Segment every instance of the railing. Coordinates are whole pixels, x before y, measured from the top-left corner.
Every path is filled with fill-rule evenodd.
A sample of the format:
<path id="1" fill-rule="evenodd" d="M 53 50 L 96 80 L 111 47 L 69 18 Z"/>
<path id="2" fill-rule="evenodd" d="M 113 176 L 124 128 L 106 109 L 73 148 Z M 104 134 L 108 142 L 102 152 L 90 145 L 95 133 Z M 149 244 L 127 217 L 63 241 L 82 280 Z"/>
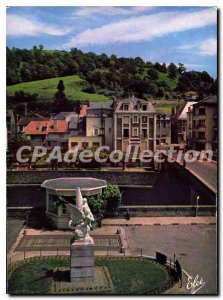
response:
<path id="1" fill-rule="evenodd" d="M 175 254 L 172 255 L 172 257 L 168 256 L 167 255 L 153 250 L 141 248 L 125 248 L 121 244 L 120 247 L 108 246 L 103 246 L 100 248 L 99 246 L 95 247 L 95 256 L 110 256 L 133 257 L 139 257 L 151 259 L 167 266 L 175 270 L 175 266 L 177 258 Z M 50 256 L 54 257 L 61 256 L 70 256 L 70 250 L 66 247 L 54 247 L 54 251 L 52 247 L 44 247 L 39 250 L 34 250 L 15 252 L 7 257 L 7 262 L 8 266 L 18 261 L 22 261 L 29 258 L 34 257 L 39 257 Z M 164 259 L 163 261 L 159 261 L 159 258 L 157 254 L 160 254 L 160 257 Z"/>

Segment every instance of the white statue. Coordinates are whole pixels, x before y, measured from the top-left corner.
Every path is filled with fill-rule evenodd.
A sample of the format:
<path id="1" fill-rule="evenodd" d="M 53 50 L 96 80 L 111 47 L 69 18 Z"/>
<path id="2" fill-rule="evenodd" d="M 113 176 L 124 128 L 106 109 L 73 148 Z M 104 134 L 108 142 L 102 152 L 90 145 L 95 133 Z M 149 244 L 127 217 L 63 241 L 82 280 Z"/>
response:
<path id="1" fill-rule="evenodd" d="M 82 197 L 81 193 L 80 188 L 77 188 L 76 193 L 76 206 L 71 204 L 68 204 L 68 210 L 70 213 L 71 220 L 69 222 L 69 227 L 74 230 L 75 238 L 80 240 L 90 240 L 92 239 L 89 234 L 91 226 L 91 222 L 95 220 L 92 213 L 88 205 L 87 200 L 87 199 Z"/>

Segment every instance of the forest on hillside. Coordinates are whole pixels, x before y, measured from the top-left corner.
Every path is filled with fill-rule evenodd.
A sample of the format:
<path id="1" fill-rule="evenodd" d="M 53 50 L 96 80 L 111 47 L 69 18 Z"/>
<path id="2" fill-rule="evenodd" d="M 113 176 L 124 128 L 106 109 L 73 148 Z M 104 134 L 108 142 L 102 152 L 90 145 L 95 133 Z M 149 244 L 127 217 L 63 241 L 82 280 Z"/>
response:
<path id="1" fill-rule="evenodd" d="M 176 65 L 171 62 L 168 66 L 164 63 L 145 61 L 139 57 L 134 58 L 118 57 L 114 55 L 109 56 L 103 53 L 99 55 L 92 52 L 85 53 L 73 47 L 70 51 L 54 50 L 45 50 L 43 45 L 35 46 L 30 50 L 26 49 L 13 48 L 11 49 L 7 47 L 7 84 L 8 86 L 20 83 L 59 77 L 74 75 L 79 75 L 84 81 L 82 91 L 88 93 L 104 95 L 108 97 L 124 97 L 133 94 L 137 97 L 147 99 L 151 98 L 176 99 L 180 97 L 184 93 L 192 90 L 198 92 L 201 98 L 217 93 L 217 79 L 215 80 L 205 71 L 201 72 L 195 71 L 187 71 L 183 63 Z"/>

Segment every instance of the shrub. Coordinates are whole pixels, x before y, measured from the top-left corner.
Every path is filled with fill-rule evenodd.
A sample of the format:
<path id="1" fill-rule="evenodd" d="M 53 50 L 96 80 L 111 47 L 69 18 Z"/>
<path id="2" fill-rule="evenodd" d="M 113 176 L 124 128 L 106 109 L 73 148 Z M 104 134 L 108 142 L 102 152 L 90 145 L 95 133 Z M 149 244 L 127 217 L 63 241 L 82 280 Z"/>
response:
<path id="1" fill-rule="evenodd" d="M 103 191 L 101 198 L 106 204 L 106 211 L 109 213 L 115 213 L 119 207 L 121 203 L 122 195 L 118 186 L 116 185 L 108 185 Z"/>

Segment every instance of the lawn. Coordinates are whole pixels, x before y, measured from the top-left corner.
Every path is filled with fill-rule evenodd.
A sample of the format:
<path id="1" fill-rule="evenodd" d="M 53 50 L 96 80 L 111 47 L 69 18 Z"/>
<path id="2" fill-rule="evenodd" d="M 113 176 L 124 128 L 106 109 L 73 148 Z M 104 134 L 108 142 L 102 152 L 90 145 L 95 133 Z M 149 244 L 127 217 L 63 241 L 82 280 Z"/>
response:
<path id="1" fill-rule="evenodd" d="M 99 102 L 103 101 L 107 101 L 110 99 L 103 95 L 91 94 L 83 92 L 82 93 L 83 81 L 77 74 L 72 76 L 60 77 L 48 79 L 29 82 L 22 83 L 13 85 L 7 87 L 7 96 L 13 96 L 17 90 L 18 91 L 22 90 L 26 93 L 32 94 L 37 93 L 40 100 L 46 100 L 48 101 L 54 99 L 54 96 L 57 91 L 57 85 L 60 79 L 64 81 L 65 89 L 65 93 L 68 99 L 73 100 L 82 100 L 99 101 Z"/>
<path id="2" fill-rule="evenodd" d="M 138 294 L 155 294 L 156 286 L 161 285 L 164 287 L 167 284 L 169 277 L 168 273 L 165 268 L 154 262 L 147 260 L 121 259 L 97 257 L 95 260 L 96 266 L 106 266 L 108 269 L 114 286 L 114 290 L 106 293 L 109 294 L 127 294 L 131 295 Z M 50 287 L 52 280 L 53 268 L 60 266 L 69 267 L 69 257 L 62 259 L 49 258 L 31 261 L 28 261 L 17 268 L 12 274 L 8 282 L 8 293 L 20 295 L 29 294 L 50 294 Z"/>

